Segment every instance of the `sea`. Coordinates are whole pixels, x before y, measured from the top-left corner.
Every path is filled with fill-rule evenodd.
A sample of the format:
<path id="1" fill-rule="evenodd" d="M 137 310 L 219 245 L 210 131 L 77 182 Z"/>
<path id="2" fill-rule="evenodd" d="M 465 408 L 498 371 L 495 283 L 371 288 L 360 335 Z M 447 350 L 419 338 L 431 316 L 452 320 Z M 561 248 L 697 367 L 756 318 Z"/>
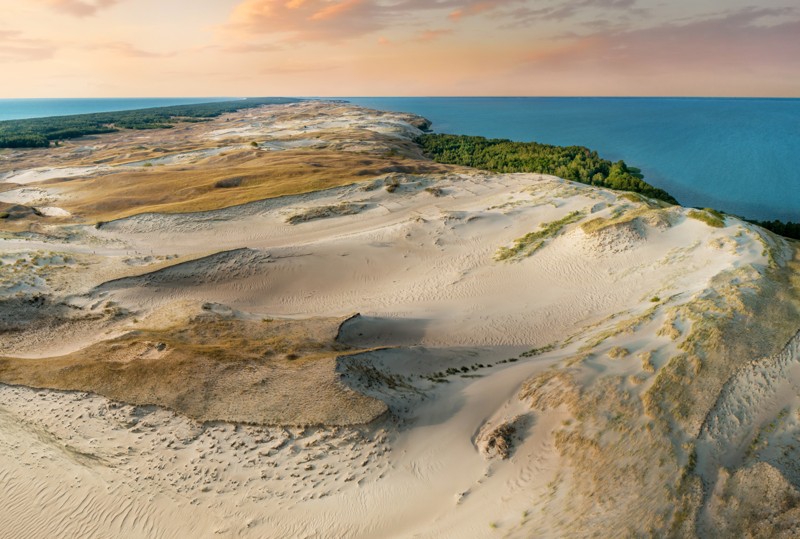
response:
<path id="1" fill-rule="evenodd" d="M 753 219 L 800 222 L 800 99 L 671 98 L 533 97 L 350 97 L 345 99 L 355 104 L 383 110 L 410 112 L 429 118 L 434 131 L 562 145 L 579 145 L 591 148 L 610 160 L 625 160 L 627 164 L 641 169 L 646 181 L 667 191 L 686 206 L 708 207 Z M 227 100 L 232 98 L 45 99 L 0 99 L 0 120 L 121 110 Z"/>

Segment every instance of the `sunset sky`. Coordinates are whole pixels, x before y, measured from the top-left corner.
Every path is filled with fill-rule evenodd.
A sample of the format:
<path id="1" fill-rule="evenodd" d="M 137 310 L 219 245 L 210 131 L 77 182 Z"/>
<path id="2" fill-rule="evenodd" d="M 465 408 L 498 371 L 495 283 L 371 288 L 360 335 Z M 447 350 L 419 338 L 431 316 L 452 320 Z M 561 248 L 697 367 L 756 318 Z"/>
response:
<path id="1" fill-rule="evenodd" d="M 793 0 L 731 0 L 107 0 L 0 0 L 0 97 L 235 96 L 472 95 L 675 95 L 800 97 L 800 4 Z"/>

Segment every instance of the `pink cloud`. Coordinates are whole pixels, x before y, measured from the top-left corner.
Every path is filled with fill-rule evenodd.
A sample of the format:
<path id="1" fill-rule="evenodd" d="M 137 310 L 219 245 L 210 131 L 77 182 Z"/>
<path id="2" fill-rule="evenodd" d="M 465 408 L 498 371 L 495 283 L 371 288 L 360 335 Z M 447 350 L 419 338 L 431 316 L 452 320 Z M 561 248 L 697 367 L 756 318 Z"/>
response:
<path id="1" fill-rule="evenodd" d="M 342 41 L 367 34 L 377 30 L 385 25 L 379 21 L 379 8 L 372 2 L 364 0 L 245 0 L 235 8 L 230 20 L 229 27 L 247 34 L 278 35 L 290 40 L 307 41 Z"/>
<path id="2" fill-rule="evenodd" d="M 56 53 L 57 47 L 52 43 L 44 40 L 24 38 L 21 33 L 16 31 L 0 30 L 0 61 L 8 62 L 21 61 L 19 62 L 43 60 L 51 58 Z"/>
<path id="3" fill-rule="evenodd" d="M 453 33 L 453 29 L 428 29 L 419 32 L 417 37 L 417 41 L 426 42 L 430 42 L 435 41 L 441 38 Z"/>
<path id="4" fill-rule="evenodd" d="M 367 2 L 363 0 L 344 0 L 336 3 L 331 3 L 327 6 L 322 8 L 311 16 L 311 20 L 320 21 L 340 19 L 347 16 L 351 13 L 355 13 L 358 9 L 363 7 Z M 295 4 L 294 9 L 301 7 L 304 2 L 297 4 L 295 0 Z"/>
<path id="5" fill-rule="evenodd" d="M 560 71 L 572 71 L 576 69 L 595 70 L 626 75 L 673 71 L 685 77 L 687 73 L 709 71 L 721 74 L 733 70 L 745 70 L 757 72 L 770 65 L 800 68 L 800 57 L 797 46 L 800 29 L 800 20 L 790 17 L 791 11 L 749 8 L 713 17 L 678 23 L 666 23 L 657 27 L 613 32 L 601 32 L 571 39 L 558 49 L 530 55 L 527 60 L 526 67 L 554 68 Z M 784 17 L 783 21 L 770 25 L 762 24 L 763 18 Z"/>
<path id="6" fill-rule="evenodd" d="M 296 41 L 318 41 L 339 42 L 363 36 L 387 28 L 410 27 L 412 32 L 425 32 L 424 26 L 430 23 L 431 13 L 452 11 L 451 18 L 458 19 L 464 16 L 475 15 L 526 2 L 523 0 L 396 0 L 392 2 L 380 2 L 376 0 L 242 0 L 233 11 L 228 27 L 245 33 L 277 35 L 284 39 Z"/>

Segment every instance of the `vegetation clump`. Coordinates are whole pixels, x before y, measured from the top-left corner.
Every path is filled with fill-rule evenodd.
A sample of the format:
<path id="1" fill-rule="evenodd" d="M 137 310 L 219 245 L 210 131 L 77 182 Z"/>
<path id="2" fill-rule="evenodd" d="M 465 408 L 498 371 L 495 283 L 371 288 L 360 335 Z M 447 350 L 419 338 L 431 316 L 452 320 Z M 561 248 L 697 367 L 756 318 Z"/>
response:
<path id="1" fill-rule="evenodd" d="M 240 177 L 235 177 L 233 178 L 228 178 L 217 181 L 214 185 L 215 188 L 233 188 L 240 187 L 244 179 Z"/>
<path id="2" fill-rule="evenodd" d="M 630 353 L 628 349 L 621 347 L 617 346 L 609 349 L 608 356 L 612 359 L 620 359 L 628 356 Z"/>
<path id="3" fill-rule="evenodd" d="M 583 218 L 583 212 L 575 211 L 570 213 L 561 219 L 547 223 L 544 223 L 538 231 L 529 233 L 515 241 L 512 247 L 501 247 L 495 255 L 495 259 L 499 261 L 517 257 L 530 256 L 543 246 L 545 241 L 557 235 L 567 225 L 578 221 Z"/>
<path id="4" fill-rule="evenodd" d="M 290 224 L 297 224 L 318 219 L 340 216 L 357 214 L 367 206 L 363 204 L 341 203 L 340 204 L 311 208 L 292 215 L 285 221 Z"/>
<path id="5" fill-rule="evenodd" d="M 547 353 L 555 349 L 555 344 L 552 343 L 540 348 L 534 348 L 525 352 L 521 353 L 520 356 L 526 358 L 533 357 Z"/>
<path id="6" fill-rule="evenodd" d="M 505 139 L 487 139 L 483 137 L 442 134 L 425 134 L 415 139 L 426 155 L 441 163 L 463 165 L 498 172 L 535 172 L 555 175 L 568 180 L 601 187 L 634 192 L 673 204 L 677 204 L 676 200 L 664 190 L 654 187 L 643 180 L 639 169 L 627 166 L 624 161 L 613 162 L 601 158 L 596 152 L 581 146 L 558 146 L 529 142 L 515 142 Z"/>
<path id="7" fill-rule="evenodd" d="M 709 226 L 716 228 L 722 228 L 725 226 L 724 215 L 717 211 L 709 208 L 705 208 L 701 210 L 697 210 L 693 209 L 688 212 L 688 217 L 698 220 L 705 223 Z"/>

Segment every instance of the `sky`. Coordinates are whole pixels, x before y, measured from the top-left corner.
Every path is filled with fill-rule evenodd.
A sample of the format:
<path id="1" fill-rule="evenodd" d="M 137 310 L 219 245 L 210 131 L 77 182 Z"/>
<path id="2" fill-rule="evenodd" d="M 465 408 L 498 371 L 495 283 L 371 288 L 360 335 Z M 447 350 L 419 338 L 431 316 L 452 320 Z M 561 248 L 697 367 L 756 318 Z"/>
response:
<path id="1" fill-rule="evenodd" d="M 499 96 L 747 96 L 800 97 L 800 3 L 796 0 L 621 0 L 0 0 L 0 98 L 49 97 L 230 96 L 387 96 L 486 95 Z"/>

